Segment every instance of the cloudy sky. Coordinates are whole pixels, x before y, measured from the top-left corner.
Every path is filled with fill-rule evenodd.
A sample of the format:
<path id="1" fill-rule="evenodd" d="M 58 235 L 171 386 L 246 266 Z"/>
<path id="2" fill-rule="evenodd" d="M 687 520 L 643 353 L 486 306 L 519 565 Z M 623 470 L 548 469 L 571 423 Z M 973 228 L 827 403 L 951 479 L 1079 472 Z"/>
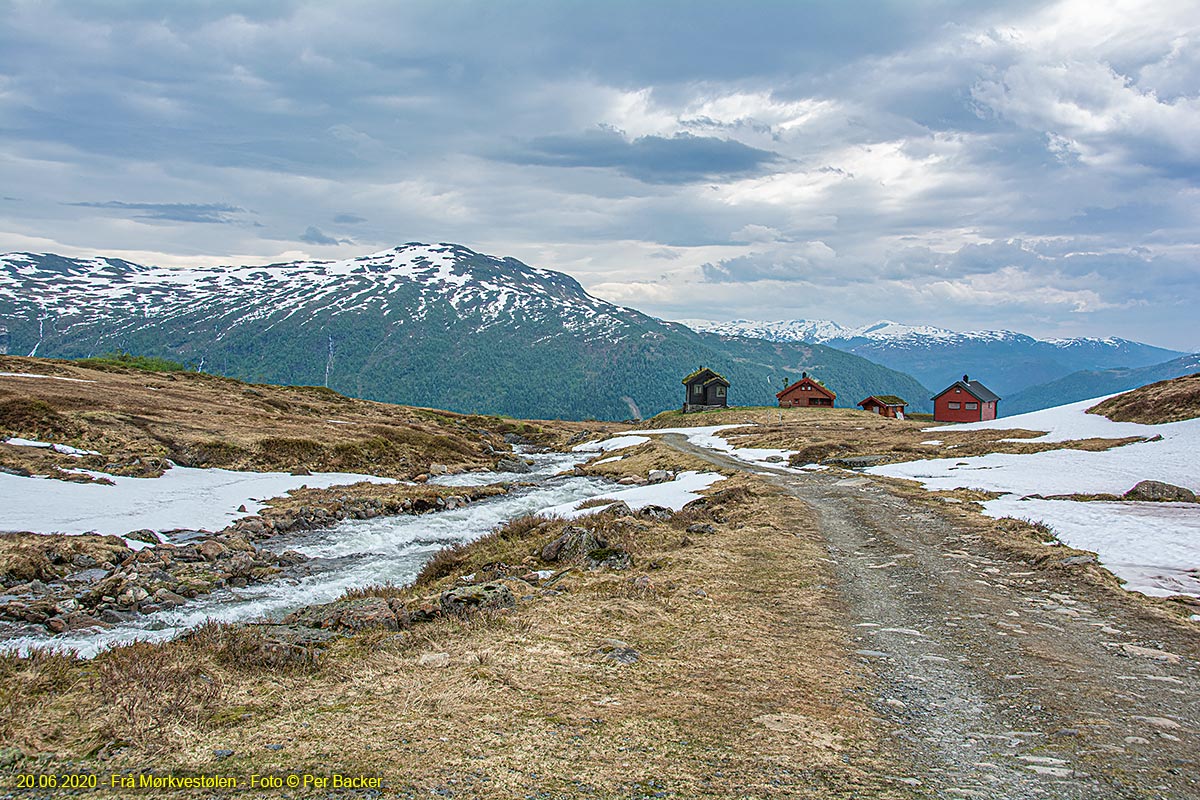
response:
<path id="1" fill-rule="evenodd" d="M 1010 2 L 899 0 L 895 2 L 728 2 L 640 0 L 506 2 L 49 2 L 0 0 L 0 250 L 112 255 L 165 265 L 350 257 L 410 241 L 449 241 L 571 273 L 596 295 L 667 318 L 824 318 L 855 325 L 883 318 L 962 329 L 1006 327 L 1042 335 L 1119 335 L 1183 349 L 1199 349 L 1200 260 L 1200 5 L 1193 0 Z"/>

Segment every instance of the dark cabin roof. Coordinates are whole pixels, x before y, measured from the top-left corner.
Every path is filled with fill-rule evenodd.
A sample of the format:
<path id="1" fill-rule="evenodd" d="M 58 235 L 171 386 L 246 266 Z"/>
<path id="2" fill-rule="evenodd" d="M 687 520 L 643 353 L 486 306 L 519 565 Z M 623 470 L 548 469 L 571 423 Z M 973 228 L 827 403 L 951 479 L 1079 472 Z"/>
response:
<path id="1" fill-rule="evenodd" d="M 815 379 L 805 374 L 800 380 L 787 386 L 781 391 L 776 394 L 777 399 L 781 399 L 787 394 L 804 385 L 808 385 L 817 392 L 826 396 L 830 399 L 836 399 L 836 393 L 826 387 Z"/>
<path id="2" fill-rule="evenodd" d="M 1001 398 L 978 381 L 969 379 L 968 375 L 964 375 L 962 380 L 955 382 L 930 399 L 934 400 L 955 388 L 960 388 L 973 396 L 978 400 L 982 402 L 998 402 Z"/>
<path id="3" fill-rule="evenodd" d="M 688 375 L 680 382 L 686 385 L 701 381 L 703 386 L 707 386 L 714 383 L 718 383 L 727 387 L 731 386 L 730 382 L 722 375 L 708 368 L 701 367 Z"/>
<path id="4" fill-rule="evenodd" d="M 870 400 L 873 399 L 883 406 L 907 406 L 907 401 L 895 395 L 872 395 L 857 404 L 861 406 L 865 404 Z"/>

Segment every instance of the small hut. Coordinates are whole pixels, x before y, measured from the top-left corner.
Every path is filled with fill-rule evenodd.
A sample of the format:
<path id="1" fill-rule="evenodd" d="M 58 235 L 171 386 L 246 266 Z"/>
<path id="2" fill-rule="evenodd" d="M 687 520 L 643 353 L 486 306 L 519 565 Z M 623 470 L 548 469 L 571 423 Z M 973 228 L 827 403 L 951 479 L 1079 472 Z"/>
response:
<path id="1" fill-rule="evenodd" d="M 803 372 L 800 380 L 793 384 L 787 386 L 780 392 L 776 394 L 779 407 L 832 407 L 837 394 Z"/>
<path id="2" fill-rule="evenodd" d="M 898 419 L 903 419 L 907 402 L 896 395 L 872 395 L 857 404 L 864 409 L 863 410 L 886 417 Z"/>
<path id="3" fill-rule="evenodd" d="M 725 377 L 710 369 L 702 366 L 685 377 L 682 382 L 685 387 L 684 413 L 727 407 L 728 391 L 731 384 Z"/>

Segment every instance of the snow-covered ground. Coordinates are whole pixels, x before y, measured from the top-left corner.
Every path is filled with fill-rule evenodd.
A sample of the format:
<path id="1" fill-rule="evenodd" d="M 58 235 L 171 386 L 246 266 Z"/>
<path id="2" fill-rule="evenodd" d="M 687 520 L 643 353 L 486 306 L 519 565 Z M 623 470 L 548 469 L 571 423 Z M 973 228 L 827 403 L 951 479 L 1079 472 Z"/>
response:
<path id="1" fill-rule="evenodd" d="M 673 434 L 684 435 L 691 444 L 726 454 L 751 465 L 768 467 L 791 472 L 801 472 L 803 469 L 788 467 L 788 461 L 795 451 L 767 448 L 738 448 L 716 433 L 727 429 L 752 427 L 753 424 L 741 423 L 711 426 L 651 429 L 630 432 L 633 434 L 647 436 Z"/>
<path id="2" fill-rule="evenodd" d="M 633 435 L 624 435 L 603 440 L 584 443 L 574 447 L 573 451 L 582 453 L 593 452 L 607 452 L 613 450 L 622 449 L 643 444 L 651 440 L 645 436 Z"/>
<path id="3" fill-rule="evenodd" d="M 868 473 L 916 480 L 933 490 L 966 488 L 1005 493 L 1002 497 L 982 504 L 988 516 L 1025 518 L 1046 523 L 1068 545 L 1097 553 L 1102 563 L 1125 581 L 1128 589 L 1159 596 L 1182 594 L 1200 596 L 1200 504 L 1172 503 L 1096 502 L 1024 499 L 1031 495 L 1090 494 L 1122 494 L 1144 479 L 1159 480 L 1200 492 L 1200 419 L 1157 425 L 1112 422 L 1101 416 L 1086 414 L 1085 410 L 1106 398 L 1099 398 L 993 421 L 938 428 L 944 432 L 986 429 L 1021 429 L 1047 432 L 1033 441 L 1060 442 L 1088 438 L 1162 437 L 1098 452 L 1065 449 L 1025 455 L 991 454 L 986 456 L 915 461 L 869 468 Z"/>
<path id="4" fill-rule="evenodd" d="M 359 482 L 394 483 L 394 479 L 346 473 L 323 473 L 301 476 L 279 473 L 242 472 L 218 469 L 197 469 L 175 466 L 156 478 L 106 476 L 115 484 L 75 483 L 40 477 L 22 477 L 0 473 L 0 531 L 28 531 L 40 533 L 123 535 L 136 530 L 167 531 L 177 529 L 220 530 L 247 513 L 255 513 L 263 507 L 259 502 L 301 487 L 322 488 Z M 140 542 L 130 541 L 132 547 L 144 546 Z M 244 504 L 248 512 L 236 510 Z"/>
<path id="5" fill-rule="evenodd" d="M 634 511 L 650 505 L 662 506 L 678 511 L 685 505 L 702 496 L 698 493 L 725 478 L 717 473 L 705 473 L 686 471 L 678 474 L 673 480 L 662 483 L 604 492 L 585 499 L 604 499 L 616 502 L 623 501 Z M 582 501 L 572 501 L 542 509 L 539 513 L 571 519 L 603 510 L 603 507 L 593 507 L 580 510 L 576 506 Z"/>

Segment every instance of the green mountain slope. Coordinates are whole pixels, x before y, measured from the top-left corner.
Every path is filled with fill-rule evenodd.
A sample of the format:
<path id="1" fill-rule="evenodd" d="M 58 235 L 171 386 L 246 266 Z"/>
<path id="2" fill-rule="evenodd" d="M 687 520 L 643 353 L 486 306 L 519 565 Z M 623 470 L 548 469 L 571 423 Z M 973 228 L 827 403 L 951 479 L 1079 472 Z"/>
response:
<path id="1" fill-rule="evenodd" d="M 839 405 L 851 406 L 872 392 L 898 394 L 914 402 L 913 411 L 927 408 L 928 390 L 910 377 L 849 354 L 818 345 L 767 342 L 701 333 L 590 297 L 570 276 L 450 245 L 412 245 L 344 261 L 174 270 L 100 258 L 83 260 L 28 253 L 0 256 L 0 324 L 8 330 L 8 353 L 75 358 L 118 350 L 182 360 L 204 370 L 256 382 L 323 385 L 365 399 L 531 418 L 625 418 L 650 415 L 683 403 L 681 377 L 703 363 L 723 373 L 732 380 L 731 404 L 771 404 L 784 379 L 808 370 L 839 392 Z"/>

